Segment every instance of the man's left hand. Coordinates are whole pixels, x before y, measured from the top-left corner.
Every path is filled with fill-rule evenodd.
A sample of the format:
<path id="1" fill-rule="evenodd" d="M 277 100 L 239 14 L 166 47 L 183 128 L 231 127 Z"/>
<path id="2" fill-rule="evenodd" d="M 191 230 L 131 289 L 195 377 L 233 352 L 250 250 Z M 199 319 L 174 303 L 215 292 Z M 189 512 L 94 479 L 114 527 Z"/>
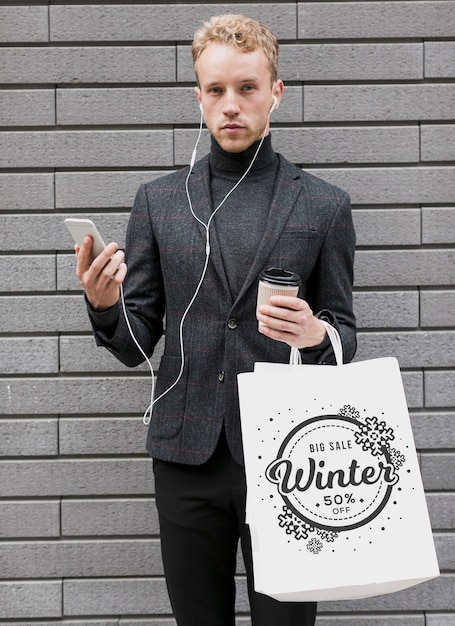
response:
<path id="1" fill-rule="evenodd" d="M 259 324 L 259 331 L 271 339 L 284 342 L 290 346 L 299 349 L 313 347 L 321 344 L 325 337 L 326 330 L 322 322 L 316 317 L 306 301 L 298 297 L 282 296 L 275 295 L 271 297 L 268 305 L 261 305 L 257 317 Z"/>

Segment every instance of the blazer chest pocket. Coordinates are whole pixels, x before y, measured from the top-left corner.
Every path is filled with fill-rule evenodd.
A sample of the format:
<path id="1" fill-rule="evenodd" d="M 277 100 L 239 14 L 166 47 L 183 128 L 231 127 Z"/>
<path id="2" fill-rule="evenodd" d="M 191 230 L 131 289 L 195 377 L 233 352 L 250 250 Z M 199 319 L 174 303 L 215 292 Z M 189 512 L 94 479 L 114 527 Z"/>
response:
<path id="1" fill-rule="evenodd" d="M 317 230 L 291 231 L 289 230 L 282 233 L 280 238 L 269 259 L 268 264 L 298 272 L 304 281 L 308 278 L 318 258 L 321 245 L 321 238 Z"/>

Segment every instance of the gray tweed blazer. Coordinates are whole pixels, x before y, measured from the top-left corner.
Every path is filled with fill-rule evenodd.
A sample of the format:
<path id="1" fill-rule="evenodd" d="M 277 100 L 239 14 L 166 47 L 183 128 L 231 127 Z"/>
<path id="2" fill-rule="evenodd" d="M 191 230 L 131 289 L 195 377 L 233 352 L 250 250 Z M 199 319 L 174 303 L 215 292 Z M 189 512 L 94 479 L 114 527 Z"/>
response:
<path id="1" fill-rule="evenodd" d="M 300 296 L 308 301 L 313 311 L 336 325 L 342 338 L 345 362 L 351 360 L 356 349 L 356 333 L 352 302 L 353 266 L 355 239 L 349 198 L 345 192 L 319 178 L 304 172 L 279 155 L 280 164 L 271 208 L 261 243 L 239 294 L 233 299 L 228 283 L 229 267 L 225 267 L 216 237 L 216 221 L 211 232 L 211 255 L 206 276 L 201 289 L 185 320 L 183 333 L 185 360 L 181 381 L 155 405 L 147 439 L 147 450 L 154 457 L 179 463 L 201 464 L 209 458 L 217 443 L 223 423 L 231 453 L 240 464 L 243 459 L 237 389 L 237 373 L 253 370 L 255 361 L 289 362 L 290 346 L 269 339 L 258 332 L 255 314 L 258 277 L 263 268 L 274 266 L 297 272 L 303 281 Z M 185 179 L 189 170 L 185 168 L 140 187 L 130 216 L 126 241 L 127 277 L 125 281 L 125 299 L 135 335 L 145 352 L 151 355 L 163 332 L 163 319 L 165 315 L 165 347 L 157 379 L 156 397 L 172 385 L 179 373 L 181 365 L 179 334 L 179 324 L 197 286 L 205 262 L 205 231 L 190 213 L 185 190 Z M 119 305 L 101 314 L 90 311 L 97 343 L 106 347 L 125 364 L 133 366 L 144 360 L 130 337 L 121 309 Z M 207 215 L 212 211 L 208 160 L 207 156 L 196 163 L 189 182 L 196 215 Z M 327 348 L 302 350 L 303 361 L 313 363 L 333 363 L 332 350 Z"/>

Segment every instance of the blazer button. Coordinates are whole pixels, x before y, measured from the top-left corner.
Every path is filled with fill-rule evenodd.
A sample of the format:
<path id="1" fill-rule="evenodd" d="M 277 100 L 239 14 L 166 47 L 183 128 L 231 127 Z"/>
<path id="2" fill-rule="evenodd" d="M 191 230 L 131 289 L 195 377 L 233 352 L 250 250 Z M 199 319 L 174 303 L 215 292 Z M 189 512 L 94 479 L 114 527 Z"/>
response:
<path id="1" fill-rule="evenodd" d="M 234 329 L 236 328 L 238 324 L 236 319 L 234 318 L 230 318 L 227 324 L 227 325 L 229 329 Z"/>
<path id="2" fill-rule="evenodd" d="M 220 383 L 224 382 L 225 377 L 225 373 L 224 371 L 220 371 L 218 375 L 218 379 Z"/>

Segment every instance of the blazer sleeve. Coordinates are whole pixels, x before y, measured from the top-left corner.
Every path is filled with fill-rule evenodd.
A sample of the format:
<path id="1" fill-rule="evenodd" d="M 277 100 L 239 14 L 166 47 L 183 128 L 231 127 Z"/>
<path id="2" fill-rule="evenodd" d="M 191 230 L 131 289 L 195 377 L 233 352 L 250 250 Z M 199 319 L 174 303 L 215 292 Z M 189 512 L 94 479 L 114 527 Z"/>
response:
<path id="1" fill-rule="evenodd" d="M 125 310 L 120 299 L 114 306 L 103 312 L 96 312 L 89 305 L 88 310 L 97 344 L 105 347 L 127 366 L 135 366 L 144 361 L 144 357 L 131 335 L 129 325 L 136 340 L 147 357 L 151 356 L 156 345 L 163 333 L 163 319 L 165 308 L 165 298 L 158 246 L 154 236 L 151 221 L 146 186 L 142 185 L 138 190 L 128 224 L 126 239 L 126 256 L 127 274 L 123 285 Z"/>

